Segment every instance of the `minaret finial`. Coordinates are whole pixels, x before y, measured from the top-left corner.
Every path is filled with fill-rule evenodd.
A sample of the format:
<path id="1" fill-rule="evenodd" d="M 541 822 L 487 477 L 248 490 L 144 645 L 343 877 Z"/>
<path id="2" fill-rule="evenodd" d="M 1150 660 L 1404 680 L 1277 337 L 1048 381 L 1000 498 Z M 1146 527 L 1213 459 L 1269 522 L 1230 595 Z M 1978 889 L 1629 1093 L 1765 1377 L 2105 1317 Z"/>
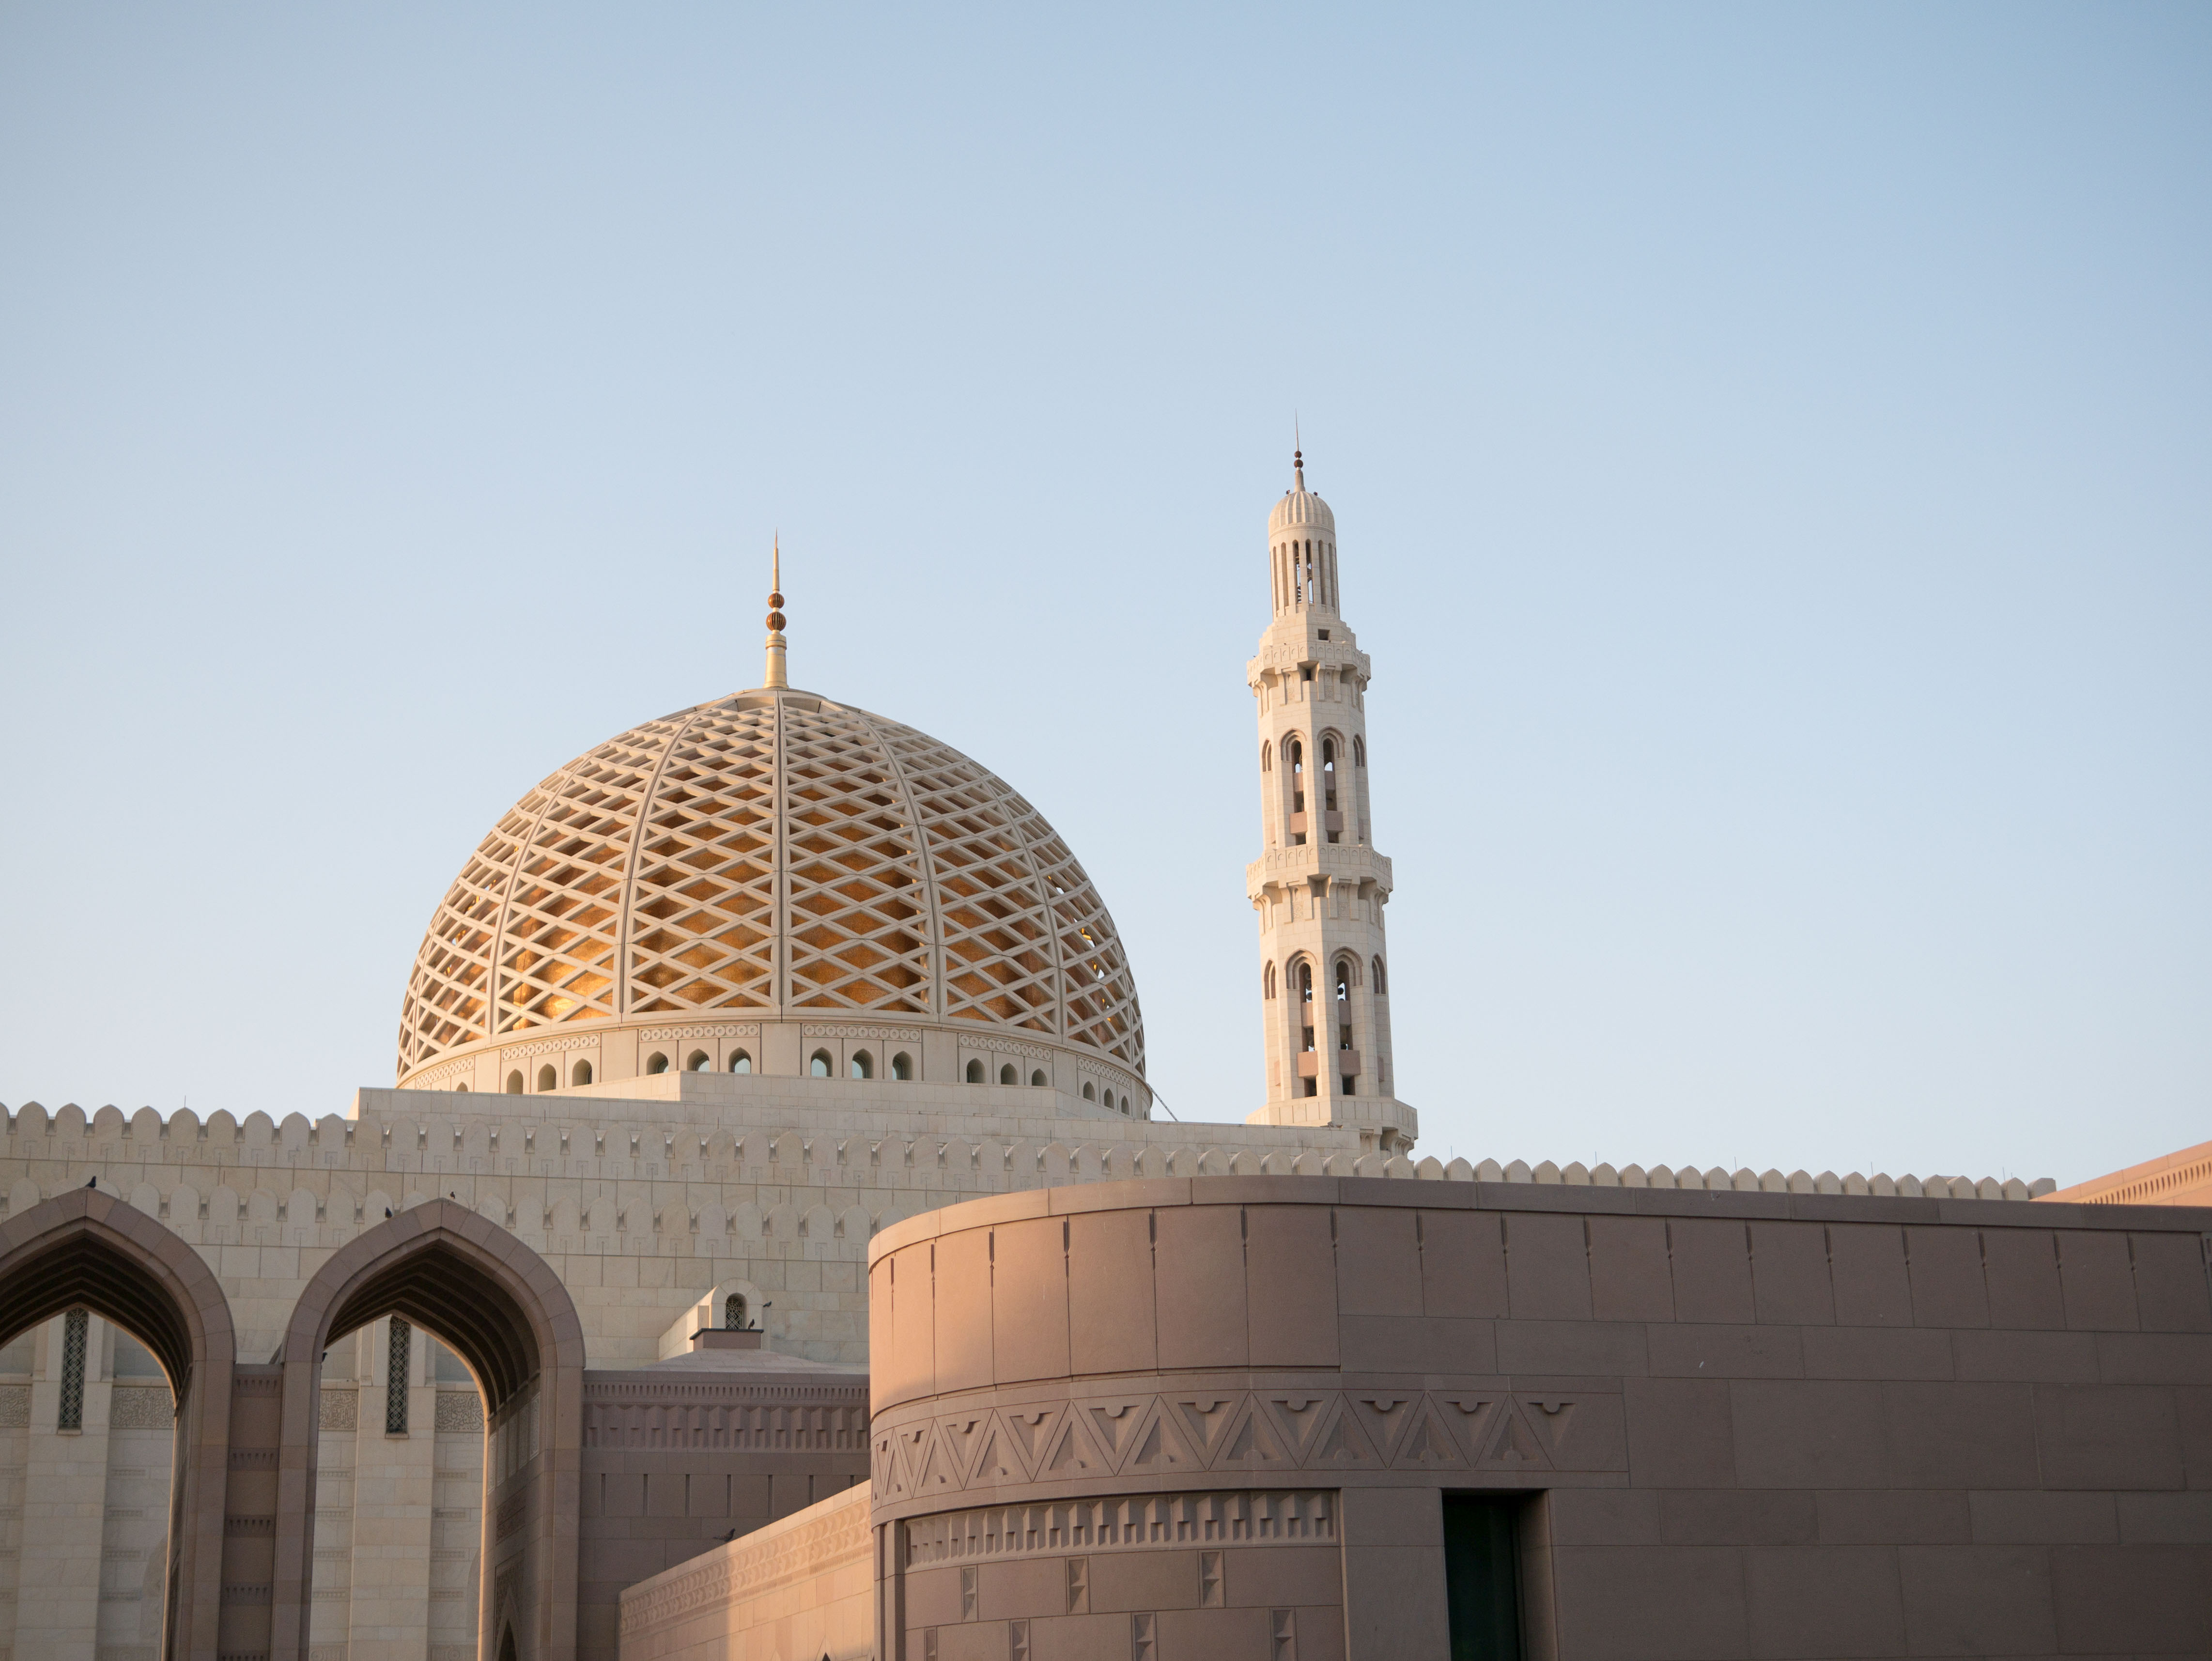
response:
<path id="1" fill-rule="evenodd" d="M 786 602 L 781 591 L 780 569 L 780 531 L 772 540 L 772 588 L 768 599 L 769 609 L 767 618 L 766 664 L 764 686 L 773 689 L 788 687 L 786 667 L 787 643 L 782 631 L 786 620 L 781 609 Z"/>
<path id="2" fill-rule="evenodd" d="M 1305 490 L 1303 476 L 1302 440 L 1300 436 L 1297 416 L 1294 411 L 1294 468 L 1295 489 L 1301 493 Z"/>

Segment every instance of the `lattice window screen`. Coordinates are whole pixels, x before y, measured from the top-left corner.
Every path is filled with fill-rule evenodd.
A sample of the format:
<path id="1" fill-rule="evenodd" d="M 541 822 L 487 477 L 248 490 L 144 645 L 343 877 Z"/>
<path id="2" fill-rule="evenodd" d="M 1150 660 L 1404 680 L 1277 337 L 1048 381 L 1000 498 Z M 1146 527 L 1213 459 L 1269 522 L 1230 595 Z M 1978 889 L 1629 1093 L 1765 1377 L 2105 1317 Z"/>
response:
<path id="1" fill-rule="evenodd" d="M 791 998 L 794 1007 L 929 1013 L 929 962 L 918 855 L 903 797 L 883 748 L 855 712 L 826 709 L 787 715 L 783 735 L 790 898 Z"/>
<path id="2" fill-rule="evenodd" d="M 674 736 L 654 795 L 629 890 L 629 936 L 627 954 L 629 1013 L 648 1013 L 707 1008 L 763 1008 L 775 1006 L 775 738 L 772 710 L 750 709 L 698 715 Z"/>
<path id="3" fill-rule="evenodd" d="M 395 1316 L 390 1323 L 387 1348 L 386 1434 L 403 1433 L 408 1432 L 409 1368 L 411 1329 L 409 1323 Z"/>
<path id="4" fill-rule="evenodd" d="M 999 1022 L 1057 1036 L 1060 1030 L 1048 914 L 1013 818 L 1027 806 L 981 767 L 920 733 L 884 723 L 928 838 L 943 931 L 944 1013 L 953 1019 Z"/>
<path id="5" fill-rule="evenodd" d="M 63 1362 L 58 1426 L 60 1430 L 82 1430 L 88 1335 L 88 1314 L 81 1309 L 69 1311 L 64 1317 Z"/>

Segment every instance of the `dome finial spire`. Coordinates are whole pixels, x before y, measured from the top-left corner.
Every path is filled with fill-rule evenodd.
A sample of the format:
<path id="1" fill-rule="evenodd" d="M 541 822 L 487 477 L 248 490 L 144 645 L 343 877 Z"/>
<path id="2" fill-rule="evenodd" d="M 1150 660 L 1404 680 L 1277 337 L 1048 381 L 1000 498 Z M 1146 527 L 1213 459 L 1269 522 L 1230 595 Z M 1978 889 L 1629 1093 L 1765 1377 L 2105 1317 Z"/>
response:
<path id="1" fill-rule="evenodd" d="M 763 684 L 770 689 L 788 687 L 786 668 L 787 642 L 782 631 L 786 620 L 781 610 L 786 601 L 781 591 L 780 569 L 780 531 L 772 540 L 772 584 L 768 603 L 765 679 Z"/>
<path id="2" fill-rule="evenodd" d="M 1295 489 L 1301 493 L 1305 490 L 1303 474 L 1302 440 L 1300 436 L 1297 415 L 1294 410 L 1294 470 Z"/>

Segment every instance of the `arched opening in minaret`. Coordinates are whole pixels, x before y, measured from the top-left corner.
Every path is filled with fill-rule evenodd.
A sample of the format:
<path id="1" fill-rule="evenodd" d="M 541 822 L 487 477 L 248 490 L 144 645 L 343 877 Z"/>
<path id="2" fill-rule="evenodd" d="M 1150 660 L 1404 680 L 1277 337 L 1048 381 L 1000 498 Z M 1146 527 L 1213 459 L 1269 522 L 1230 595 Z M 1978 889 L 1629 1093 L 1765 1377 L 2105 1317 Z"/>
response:
<path id="1" fill-rule="evenodd" d="M 1340 841 L 1341 823 L 1339 804 L 1336 741 L 1332 737 L 1322 739 L 1322 777 L 1323 823 L 1326 842 L 1335 844 Z"/>
<path id="2" fill-rule="evenodd" d="M 1301 1056 L 1314 1055 L 1317 1051 L 1312 964 L 1301 961 L 1296 970 L 1296 982 L 1300 1006 Z M 1310 1097 L 1319 1094 L 1317 1063 L 1315 1071 L 1309 1072 L 1303 1064 L 1300 1068 L 1304 1094 Z"/>
<path id="3" fill-rule="evenodd" d="M 1307 841 L 1304 816 L 1306 812 L 1305 787 L 1302 740 L 1294 738 L 1290 742 L 1288 749 L 1291 802 L 1290 843 L 1303 846 Z"/>
<path id="4" fill-rule="evenodd" d="M 1335 964 L 1334 976 L 1335 1007 L 1336 1044 L 1336 1067 L 1342 1095 L 1356 1095 L 1357 1077 L 1359 1071 L 1358 1054 L 1354 1036 L 1354 1019 L 1352 990 L 1356 977 L 1355 959 L 1340 957 Z"/>

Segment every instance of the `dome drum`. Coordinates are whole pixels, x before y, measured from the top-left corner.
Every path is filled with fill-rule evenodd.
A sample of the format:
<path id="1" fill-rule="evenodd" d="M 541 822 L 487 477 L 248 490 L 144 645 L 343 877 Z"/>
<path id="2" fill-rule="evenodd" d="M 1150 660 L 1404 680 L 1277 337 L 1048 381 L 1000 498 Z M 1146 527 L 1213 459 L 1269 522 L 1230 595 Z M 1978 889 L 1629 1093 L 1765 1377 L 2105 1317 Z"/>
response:
<path id="1" fill-rule="evenodd" d="M 532 1091 L 550 1066 L 557 1088 L 594 1083 L 690 1062 L 649 1039 L 696 1025 L 756 1023 L 768 1031 L 858 1017 L 946 1035 L 932 1053 L 1024 1044 L 1142 1080 L 1144 1038 L 1133 983 L 1109 914 L 1067 846 L 1037 811 L 986 768 L 908 727 L 806 693 L 763 690 L 699 706 L 620 734 L 562 767 L 517 803 L 480 843 L 431 920 L 410 980 L 398 1042 L 398 1083 L 411 1088 L 453 1079 L 461 1062 L 483 1089 L 483 1058 L 495 1051 Z M 787 1071 L 756 1049 L 746 1071 Z M 714 1051 L 711 1071 L 728 1071 L 732 1056 Z"/>

